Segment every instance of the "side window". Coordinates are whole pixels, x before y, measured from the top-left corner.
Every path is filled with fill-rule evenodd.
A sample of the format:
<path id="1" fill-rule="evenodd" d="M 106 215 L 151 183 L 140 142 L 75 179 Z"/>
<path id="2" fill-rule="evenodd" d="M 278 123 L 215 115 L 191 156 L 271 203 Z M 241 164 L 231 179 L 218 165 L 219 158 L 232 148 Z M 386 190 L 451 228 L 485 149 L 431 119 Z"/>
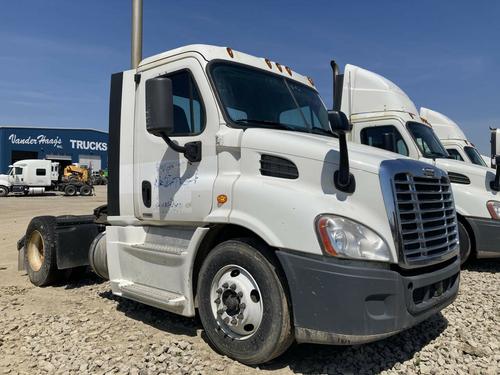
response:
<path id="1" fill-rule="evenodd" d="M 189 135 L 201 133 L 205 125 L 205 115 L 199 93 L 191 74 L 187 71 L 167 75 L 172 81 L 173 100 L 174 108 L 174 130 L 173 135 Z"/>
<path id="2" fill-rule="evenodd" d="M 446 150 L 451 157 L 456 160 L 463 161 L 465 161 L 464 160 L 458 151 L 458 150 L 451 148 L 450 149 L 446 149 Z"/>
<path id="3" fill-rule="evenodd" d="M 393 126 L 378 126 L 374 127 L 368 127 L 361 130 L 361 141 L 363 144 L 383 149 L 404 155 L 409 157 L 409 150 L 404 140 L 398 130 Z"/>
<path id="4" fill-rule="evenodd" d="M 15 175 L 22 175 L 23 173 L 23 168 L 21 167 L 15 167 Z"/>
<path id="5" fill-rule="evenodd" d="M 37 168 L 36 171 L 36 176 L 44 176 L 46 175 L 46 171 L 45 169 Z"/>

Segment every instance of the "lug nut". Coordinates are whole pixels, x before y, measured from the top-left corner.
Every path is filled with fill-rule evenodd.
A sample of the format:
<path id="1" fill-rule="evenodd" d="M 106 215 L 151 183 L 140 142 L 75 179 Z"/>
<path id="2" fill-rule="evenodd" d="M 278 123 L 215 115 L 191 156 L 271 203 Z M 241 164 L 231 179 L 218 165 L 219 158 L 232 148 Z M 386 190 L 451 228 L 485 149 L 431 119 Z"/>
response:
<path id="1" fill-rule="evenodd" d="M 221 301 L 220 297 L 219 299 L 218 297 L 214 302 L 217 304 L 219 304 Z"/>
<path id="2" fill-rule="evenodd" d="M 241 320 L 244 318 L 243 314 L 241 313 L 237 315 L 237 318 Z"/>
<path id="3" fill-rule="evenodd" d="M 220 294 L 224 291 L 220 288 L 218 288 L 216 291 L 216 293 Z"/>
<path id="4" fill-rule="evenodd" d="M 233 290 L 237 289 L 236 288 L 236 286 L 233 282 L 233 284 L 231 284 L 230 288 Z"/>
<path id="5" fill-rule="evenodd" d="M 228 288 L 228 283 L 226 282 L 222 284 L 222 286 L 225 290 L 226 289 Z"/>
<path id="6" fill-rule="evenodd" d="M 228 324 L 230 320 L 229 317 L 227 317 L 222 320 L 227 324 Z"/>
<path id="7" fill-rule="evenodd" d="M 246 304 L 245 303 L 241 303 L 239 307 L 240 307 L 241 310 L 244 310 L 246 308 Z"/>
<path id="8" fill-rule="evenodd" d="M 237 323 L 237 321 L 234 317 L 231 321 L 231 324 L 236 325 Z"/>
<path id="9" fill-rule="evenodd" d="M 224 311 L 225 310 L 219 309 L 217 312 L 218 315 L 222 315 Z"/>

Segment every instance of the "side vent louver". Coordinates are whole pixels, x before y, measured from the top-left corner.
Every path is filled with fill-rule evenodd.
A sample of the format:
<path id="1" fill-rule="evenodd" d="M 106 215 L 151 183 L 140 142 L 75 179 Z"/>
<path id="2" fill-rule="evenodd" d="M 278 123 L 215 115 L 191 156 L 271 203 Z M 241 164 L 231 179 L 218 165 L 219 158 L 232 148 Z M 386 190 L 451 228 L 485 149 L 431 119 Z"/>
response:
<path id="1" fill-rule="evenodd" d="M 262 155 L 260 162 L 261 167 L 260 168 L 261 175 L 281 178 L 290 179 L 297 179 L 299 175 L 298 170 L 295 164 L 289 160 L 279 157 L 268 155 Z"/>
<path id="2" fill-rule="evenodd" d="M 465 175 L 453 172 L 448 172 L 448 175 L 451 183 L 462 184 L 469 184 L 471 183 L 469 178 Z"/>

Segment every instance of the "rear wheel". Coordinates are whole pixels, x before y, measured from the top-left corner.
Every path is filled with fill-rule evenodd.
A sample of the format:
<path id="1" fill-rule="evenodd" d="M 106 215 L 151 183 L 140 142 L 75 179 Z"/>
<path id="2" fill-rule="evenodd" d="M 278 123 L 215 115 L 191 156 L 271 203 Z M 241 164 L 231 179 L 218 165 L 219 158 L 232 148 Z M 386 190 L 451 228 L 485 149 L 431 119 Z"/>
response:
<path id="1" fill-rule="evenodd" d="M 56 250 L 56 221 L 54 217 L 50 216 L 42 216 L 33 218 L 27 228 L 24 247 L 25 247 L 24 264 L 31 282 L 37 286 L 46 286 L 59 280 L 62 276 L 61 272 L 57 269 Z"/>
<path id="2" fill-rule="evenodd" d="M 80 189 L 80 194 L 83 196 L 90 196 L 92 194 L 92 190 L 91 186 L 87 185 L 83 185 Z"/>
<path id="3" fill-rule="evenodd" d="M 67 185 L 64 189 L 64 191 L 65 195 L 72 196 L 76 195 L 77 191 L 76 187 L 73 185 Z"/>
<path id="4" fill-rule="evenodd" d="M 269 250 L 261 244 L 250 239 L 225 241 L 209 253 L 200 270 L 198 284 L 199 315 L 207 336 L 215 348 L 224 354 L 245 364 L 259 364 L 267 362 L 283 353 L 291 345 L 293 338 L 289 305 L 285 285 L 276 261 L 264 253 Z"/>
<path id="5" fill-rule="evenodd" d="M 466 227 L 459 220 L 458 222 L 459 237 L 460 247 L 460 258 L 461 264 L 464 264 L 468 259 L 471 253 L 471 240 L 468 232 Z"/>
<path id="6" fill-rule="evenodd" d="M 8 195 L 9 191 L 7 187 L 3 186 L 0 186 L 0 197 L 4 197 Z"/>

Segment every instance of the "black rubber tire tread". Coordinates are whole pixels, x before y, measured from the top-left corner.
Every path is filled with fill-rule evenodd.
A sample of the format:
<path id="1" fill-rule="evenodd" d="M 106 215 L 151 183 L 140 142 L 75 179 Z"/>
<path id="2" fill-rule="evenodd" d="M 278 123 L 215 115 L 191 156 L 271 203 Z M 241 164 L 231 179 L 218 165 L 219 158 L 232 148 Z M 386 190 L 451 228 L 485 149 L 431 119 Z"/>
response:
<path id="1" fill-rule="evenodd" d="M 460 260 L 462 266 L 470 257 L 472 250 L 472 242 L 469 234 L 467 229 L 465 225 L 459 221 L 458 222 L 459 239 L 460 245 L 459 244 L 460 250 Z"/>
<path id="2" fill-rule="evenodd" d="M 80 189 L 80 195 L 85 196 L 90 196 L 92 193 L 92 188 L 88 185 L 83 185 Z"/>
<path id="3" fill-rule="evenodd" d="M 249 365 L 255 365 L 265 363 L 277 357 L 286 351 L 294 341 L 290 306 L 285 278 L 277 260 L 266 245 L 261 242 L 251 238 L 240 238 L 224 242 L 216 246 L 207 256 L 200 270 L 197 289 L 199 305 L 199 315 L 208 338 L 215 349 L 229 357 Z M 211 310 L 210 292 L 212 280 L 220 269 L 227 264 L 236 264 L 246 269 L 252 275 L 259 286 L 264 304 L 264 315 L 260 327 L 252 336 L 244 340 L 234 340 L 226 335 L 220 330 Z"/>
<path id="4" fill-rule="evenodd" d="M 0 197 L 4 197 L 8 195 L 9 191 L 10 190 L 6 187 L 2 185 L 1 187 L 0 185 Z"/>
<path id="5" fill-rule="evenodd" d="M 28 226 L 25 237 L 24 265 L 29 277 L 31 283 L 37 286 L 47 286 L 55 283 L 61 280 L 65 276 L 61 271 L 57 269 L 57 246 L 56 219 L 52 216 L 39 216 L 32 219 Z M 42 236 L 44 243 L 44 259 L 41 267 L 38 271 L 34 271 L 31 267 L 28 260 L 28 248 L 31 235 L 36 229 Z"/>
<path id="6" fill-rule="evenodd" d="M 77 188 L 73 185 L 67 185 L 66 187 L 65 185 L 64 191 L 65 195 L 72 196 L 76 195 L 77 191 Z"/>

